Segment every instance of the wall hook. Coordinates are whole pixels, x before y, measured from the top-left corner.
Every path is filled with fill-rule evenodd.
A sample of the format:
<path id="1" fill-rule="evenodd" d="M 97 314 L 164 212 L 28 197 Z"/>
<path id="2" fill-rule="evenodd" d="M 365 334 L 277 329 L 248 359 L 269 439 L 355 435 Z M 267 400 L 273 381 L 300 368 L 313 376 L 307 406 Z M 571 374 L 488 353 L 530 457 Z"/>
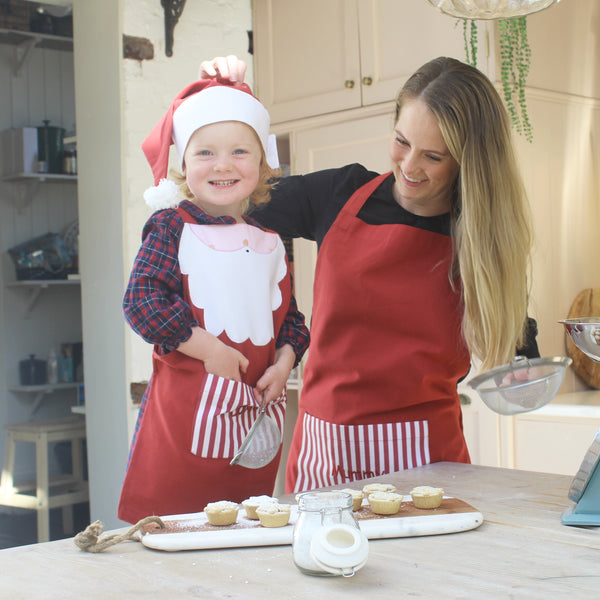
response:
<path id="1" fill-rule="evenodd" d="M 161 4 L 164 10 L 165 34 L 165 52 L 166 56 L 171 57 L 173 54 L 173 45 L 174 41 L 173 34 L 175 26 L 179 20 L 184 8 L 186 0 L 161 0 Z"/>

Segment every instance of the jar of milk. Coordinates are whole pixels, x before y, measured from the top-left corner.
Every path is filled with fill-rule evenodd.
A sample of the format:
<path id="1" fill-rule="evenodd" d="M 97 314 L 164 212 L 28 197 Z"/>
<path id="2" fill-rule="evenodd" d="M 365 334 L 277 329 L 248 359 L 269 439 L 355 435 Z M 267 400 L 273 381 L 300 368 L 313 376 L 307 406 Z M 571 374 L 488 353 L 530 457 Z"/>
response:
<path id="1" fill-rule="evenodd" d="M 338 491 L 326 491 L 322 492 L 305 492 L 297 496 L 298 508 L 298 518 L 294 527 L 292 546 L 294 562 L 301 572 L 312 575 L 341 575 L 347 577 L 351 576 L 366 563 L 368 552 L 368 542 L 352 512 L 352 498 L 349 493 Z"/>

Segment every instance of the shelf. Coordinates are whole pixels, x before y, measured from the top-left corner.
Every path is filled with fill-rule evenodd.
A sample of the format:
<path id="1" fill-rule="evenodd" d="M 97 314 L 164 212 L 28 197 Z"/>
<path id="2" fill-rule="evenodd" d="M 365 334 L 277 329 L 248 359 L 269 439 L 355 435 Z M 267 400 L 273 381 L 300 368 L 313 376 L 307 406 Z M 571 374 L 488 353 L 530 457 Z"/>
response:
<path id="1" fill-rule="evenodd" d="M 43 288 L 43 289 L 54 286 L 76 285 L 80 285 L 80 279 L 50 279 L 46 280 L 24 280 L 14 281 L 6 284 L 6 287 L 19 288 Z"/>
<path id="2" fill-rule="evenodd" d="M 74 274 L 72 279 L 40 280 L 20 280 L 11 282 L 6 284 L 6 288 L 25 289 L 29 291 L 29 298 L 24 310 L 24 317 L 28 318 L 39 298 L 43 290 L 47 289 L 50 287 L 73 286 L 80 286 L 80 278 Z"/>
<path id="3" fill-rule="evenodd" d="M 20 393 L 54 393 L 52 392 L 68 389 L 74 389 L 79 387 L 82 382 L 60 382 L 62 383 L 37 385 L 25 385 L 11 386 L 9 391 Z"/>
<path id="4" fill-rule="evenodd" d="M 2 177 L 2 181 L 16 183 L 38 182 L 45 183 L 53 183 L 76 182 L 78 178 L 77 175 L 60 174 L 50 173 L 15 173 L 17 174 L 7 175 Z"/>
<path id="5" fill-rule="evenodd" d="M 19 213 L 34 200 L 40 185 L 50 183 L 76 183 L 78 178 L 77 175 L 46 173 L 14 173 L 16 174 L 6 175 L 0 178 L 2 182 L 17 184 L 18 186 L 16 197 Z"/>
<path id="6" fill-rule="evenodd" d="M 59 36 L 34 32 L 22 31 L 0 28 L 0 43 L 9 45 L 18 46 L 29 41 L 33 40 L 36 46 L 41 48 L 73 52 L 73 39 L 69 37 Z"/>
<path id="7" fill-rule="evenodd" d="M 37 48 L 73 52 L 73 39 L 71 38 L 34 32 L 20 31 L 0 28 L 0 43 L 13 46 L 14 50 L 13 65 L 13 74 L 18 77 L 33 48 Z"/>
<path id="8" fill-rule="evenodd" d="M 62 383 L 38 385 L 21 385 L 8 387 L 10 391 L 16 393 L 22 393 L 35 394 L 34 402 L 30 414 L 30 418 L 37 412 L 45 396 L 53 393 L 57 391 L 74 389 L 77 393 L 77 399 L 79 396 L 79 386 L 83 384 L 83 382 L 68 382 L 66 383 Z"/>

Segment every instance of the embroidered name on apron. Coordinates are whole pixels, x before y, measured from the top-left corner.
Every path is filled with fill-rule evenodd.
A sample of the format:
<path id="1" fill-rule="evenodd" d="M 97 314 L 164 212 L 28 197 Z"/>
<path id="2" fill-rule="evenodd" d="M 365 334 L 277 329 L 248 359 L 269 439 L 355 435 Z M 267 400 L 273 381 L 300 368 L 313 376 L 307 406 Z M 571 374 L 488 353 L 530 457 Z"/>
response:
<path id="1" fill-rule="evenodd" d="M 303 422 L 303 441 L 298 460 L 298 476 L 294 491 L 298 491 L 340 484 L 425 465 L 430 463 L 428 421 L 422 421 L 357 425 L 339 425 L 305 414 Z"/>
<path id="2" fill-rule="evenodd" d="M 190 452 L 203 458 L 232 458 L 255 421 L 259 413 L 259 406 L 251 386 L 243 383 L 211 374 L 207 374 L 202 385 L 194 418 Z M 287 397 L 284 389 L 279 398 L 267 406 L 266 413 L 275 420 L 282 433 L 283 429 Z"/>

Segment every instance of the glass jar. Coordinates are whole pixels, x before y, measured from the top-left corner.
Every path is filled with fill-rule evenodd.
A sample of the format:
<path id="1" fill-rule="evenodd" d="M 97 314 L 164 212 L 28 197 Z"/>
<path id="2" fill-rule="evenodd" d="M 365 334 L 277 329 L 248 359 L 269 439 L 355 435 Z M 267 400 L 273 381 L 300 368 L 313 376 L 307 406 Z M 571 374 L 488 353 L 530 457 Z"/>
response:
<path id="1" fill-rule="evenodd" d="M 361 531 L 352 511 L 352 498 L 349 493 L 338 491 L 328 492 L 307 492 L 298 495 L 298 518 L 294 527 L 292 548 L 294 562 L 302 573 L 321 576 L 334 575 L 351 576 L 366 563 L 368 552 L 368 540 Z"/>

